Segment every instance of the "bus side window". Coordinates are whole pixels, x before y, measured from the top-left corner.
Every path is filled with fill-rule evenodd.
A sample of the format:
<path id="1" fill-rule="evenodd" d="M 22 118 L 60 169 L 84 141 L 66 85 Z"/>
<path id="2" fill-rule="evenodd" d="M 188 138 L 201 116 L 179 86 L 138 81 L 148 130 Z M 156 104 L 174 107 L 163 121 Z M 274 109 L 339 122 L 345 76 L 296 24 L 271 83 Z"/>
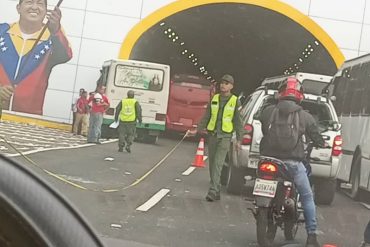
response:
<path id="1" fill-rule="evenodd" d="M 336 96 L 336 100 L 334 101 L 334 105 L 338 116 L 342 115 L 343 111 L 343 106 L 345 103 L 345 90 L 347 85 L 346 78 L 346 74 L 343 73 L 342 75 L 334 78 L 334 85 L 335 85 L 333 94 Z"/>
<path id="2" fill-rule="evenodd" d="M 364 73 L 365 72 L 363 67 L 362 68 L 361 64 L 352 67 L 351 72 L 351 77 L 350 88 L 352 92 L 351 94 L 352 99 L 351 101 L 350 114 L 353 116 L 357 116 L 361 113 L 362 109 L 361 105 L 363 90 L 363 86 L 361 81 L 362 73 Z"/>
<path id="3" fill-rule="evenodd" d="M 370 92 L 370 62 L 367 63 L 363 65 L 364 69 L 364 72 L 362 82 L 363 88 L 362 101 L 361 105 L 363 106 L 362 113 L 362 115 L 370 115 L 370 96 L 369 98 Z"/>
<path id="4" fill-rule="evenodd" d="M 344 86 L 343 88 L 344 98 L 342 110 L 342 115 L 345 116 L 346 116 L 350 115 L 351 109 L 352 100 L 353 92 L 354 87 L 353 87 L 352 83 L 353 79 L 351 69 L 353 68 L 347 68 L 344 74 L 345 78 Z"/>

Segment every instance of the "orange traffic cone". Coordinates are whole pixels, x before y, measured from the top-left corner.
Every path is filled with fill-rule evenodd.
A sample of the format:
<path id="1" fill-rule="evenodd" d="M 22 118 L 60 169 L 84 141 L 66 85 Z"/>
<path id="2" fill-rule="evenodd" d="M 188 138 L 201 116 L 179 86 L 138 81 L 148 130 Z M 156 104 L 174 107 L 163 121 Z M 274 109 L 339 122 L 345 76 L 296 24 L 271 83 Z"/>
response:
<path id="1" fill-rule="evenodd" d="M 201 167 L 201 168 L 205 167 L 204 158 L 204 138 L 201 138 L 198 146 L 194 161 L 193 160 L 192 166 L 197 167 Z"/>

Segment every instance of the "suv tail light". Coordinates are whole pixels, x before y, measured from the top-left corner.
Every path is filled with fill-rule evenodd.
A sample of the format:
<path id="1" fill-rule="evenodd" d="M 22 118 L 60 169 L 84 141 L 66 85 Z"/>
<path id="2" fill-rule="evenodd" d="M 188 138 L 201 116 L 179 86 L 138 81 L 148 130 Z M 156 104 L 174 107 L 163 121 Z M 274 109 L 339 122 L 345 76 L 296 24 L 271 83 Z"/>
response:
<path id="1" fill-rule="evenodd" d="M 342 137 L 339 135 L 335 137 L 334 140 L 332 148 L 332 156 L 340 156 L 338 155 L 342 154 Z"/>
<path id="2" fill-rule="evenodd" d="M 242 141 L 242 145 L 250 145 L 252 143 L 253 133 L 253 126 L 250 124 L 246 124 L 244 127 L 245 134 L 244 135 Z"/>

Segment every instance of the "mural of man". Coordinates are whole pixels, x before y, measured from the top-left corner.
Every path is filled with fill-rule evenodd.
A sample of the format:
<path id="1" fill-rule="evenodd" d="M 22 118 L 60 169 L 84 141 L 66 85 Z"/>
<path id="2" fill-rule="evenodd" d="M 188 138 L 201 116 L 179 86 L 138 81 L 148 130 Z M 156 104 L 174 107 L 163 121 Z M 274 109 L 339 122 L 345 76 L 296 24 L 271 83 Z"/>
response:
<path id="1" fill-rule="evenodd" d="M 72 58 L 72 52 L 67 39 L 62 30 L 60 22 L 61 20 L 61 10 L 57 7 L 53 10 L 47 10 L 47 0 L 20 0 L 16 8 L 19 15 L 19 21 L 12 24 L 4 23 L 0 23 L 0 87 L 13 87 L 13 93 L 11 99 L 3 99 L 3 109 L 7 109 L 18 112 L 43 115 L 43 105 L 49 77 L 53 67 L 58 64 L 64 63 L 68 61 Z M 48 24 L 47 29 L 33 50 L 31 50 L 42 30 L 45 17 L 48 19 Z"/>

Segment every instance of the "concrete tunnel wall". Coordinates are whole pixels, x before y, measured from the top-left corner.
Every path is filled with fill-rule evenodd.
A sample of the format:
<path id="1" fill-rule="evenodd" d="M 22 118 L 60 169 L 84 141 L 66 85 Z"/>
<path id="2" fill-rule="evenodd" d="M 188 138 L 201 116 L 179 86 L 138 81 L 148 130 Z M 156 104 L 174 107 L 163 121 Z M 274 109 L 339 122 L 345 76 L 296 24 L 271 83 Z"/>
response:
<path id="1" fill-rule="evenodd" d="M 120 58 L 141 60 L 169 64 L 171 68 L 171 74 L 188 74 L 205 76 L 211 82 L 217 81 L 225 72 L 233 75 L 237 83 L 234 91 L 237 93 L 243 91 L 248 94 L 256 88 L 264 78 L 278 75 L 287 74 L 299 71 L 329 75 L 333 75 L 344 60 L 342 53 L 329 36 L 316 24 L 308 17 L 288 5 L 278 1 L 245 0 L 233 1 L 206 0 L 196 1 L 181 0 L 164 7 L 146 18 L 129 33 L 121 48 Z"/>

